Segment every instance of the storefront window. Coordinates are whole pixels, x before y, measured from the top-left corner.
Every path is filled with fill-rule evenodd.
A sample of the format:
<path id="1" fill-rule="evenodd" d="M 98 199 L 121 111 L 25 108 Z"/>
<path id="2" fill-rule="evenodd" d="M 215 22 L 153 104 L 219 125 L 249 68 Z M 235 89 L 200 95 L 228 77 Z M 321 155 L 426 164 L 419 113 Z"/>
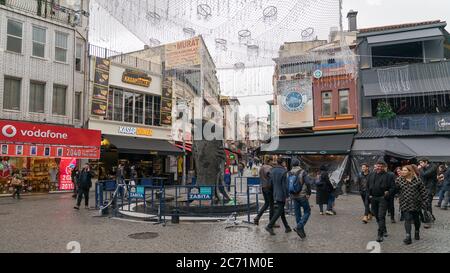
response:
<path id="1" fill-rule="evenodd" d="M 153 96 L 147 95 L 145 97 L 145 125 L 153 125 Z"/>
<path id="2" fill-rule="evenodd" d="M 145 95 L 141 94 L 135 94 L 135 116 L 134 121 L 135 123 L 142 124 L 144 120 L 144 99 Z"/>
<path id="3" fill-rule="evenodd" d="M 161 97 L 154 97 L 154 120 L 153 125 L 156 126 L 160 126 L 161 124 L 160 116 L 161 104 Z"/>
<path id="4" fill-rule="evenodd" d="M 128 92 L 124 92 L 124 122 L 133 123 L 133 116 L 134 98 L 134 93 Z"/>
<path id="5" fill-rule="evenodd" d="M 114 89 L 114 114 L 113 112 L 114 117 L 114 121 L 123 121 L 123 94 L 121 90 Z"/>

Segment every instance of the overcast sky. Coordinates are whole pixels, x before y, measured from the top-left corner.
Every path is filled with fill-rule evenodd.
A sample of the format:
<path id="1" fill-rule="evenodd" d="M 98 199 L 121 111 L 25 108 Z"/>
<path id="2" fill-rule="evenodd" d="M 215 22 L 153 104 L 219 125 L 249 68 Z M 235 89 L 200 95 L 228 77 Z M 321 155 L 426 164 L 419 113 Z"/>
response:
<path id="1" fill-rule="evenodd" d="M 346 16 L 348 11 L 352 9 L 358 11 L 358 27 L 363 28 L 395 24 L 434 20 L 450 21 L 450 0 L 344 0 L 343 10 L 344 22 L 344 28 L 347 29 L 347 21 Z M 96 22 L 96 18 L 91 18 L 91 41 L 95 44 L 106 47 L 112 48 L 118 51 L 131 51 L 143 48 L 143 43 L 125 30 L 117 21 L 111 20 L 105 20 L 106 12 L 96 11 L 97 18 L 102 18 L 100 22 Z M 262 96 L 248 97 L 249 96 L 240 98 L 242 106 L 241 115 L 249 113 L 255 114 L 255 108 L 250 106 L 256 106 L 260 111 L 256 115 L 263 116 L 268 116 L 268 106 L 266 107 L 266 101 L 273 98 L 269 96 Z M 247 93 L 254 95 L 256 89 L 266 94 L 271 88 L 271 76 L 273 69 L 269 68 L 262 72 L 258 72 L 259 76 L 254 90 Z M 223 72 L 222 81 L 237 83 L 245 81 L 249 78 L 255 79 L 250 74 L 243 78 L 237 74 L 233 76 L 233 71 Z M 105 33 L 108 33 L 108 29 L 111 29 L 111 25 L 117 26 L 116 30 L 112 37 L 105 37 Z M 95 3 L 92 7 L 96 8 Z"/>

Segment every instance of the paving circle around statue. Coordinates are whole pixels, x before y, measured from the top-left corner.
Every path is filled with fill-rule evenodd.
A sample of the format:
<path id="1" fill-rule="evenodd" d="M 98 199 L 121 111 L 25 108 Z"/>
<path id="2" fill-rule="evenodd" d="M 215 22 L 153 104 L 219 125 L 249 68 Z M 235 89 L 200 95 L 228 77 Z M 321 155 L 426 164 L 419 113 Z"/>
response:
<path id="1" fill-rule="evenodd" d="M 233 225 L 235 226 L 229 226 L 225 228 L 228 231 L 233 232 L 244 231 L 248 231 L 248 232 L 252 231 L 252 228 L 251 228 L 247 226 L 237 225 Z"/>
<path id="2" fill-rule="evenodd" d="M 146 240 L 158 238 L 159 234 L 155 232 L 145 232 L 143 233 L 138 233 L 132 234 L 127 237 L 129 237 L 133 239 L 140 240 Z"/>

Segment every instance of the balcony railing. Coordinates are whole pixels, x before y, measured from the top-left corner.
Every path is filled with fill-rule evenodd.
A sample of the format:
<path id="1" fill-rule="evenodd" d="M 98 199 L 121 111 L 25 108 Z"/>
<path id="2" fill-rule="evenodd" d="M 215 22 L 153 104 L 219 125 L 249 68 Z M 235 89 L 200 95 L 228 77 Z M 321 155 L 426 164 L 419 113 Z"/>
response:
<path id="1" fill-rule="evenodd" d="M 57 21 L 61 23 L 68 24 L 73 24 L 75 19 L 75 13 L 71 9 L 60 6 L 53 1 L 49 0 L 0 0 L 0 8 L 2 5 L 9 8 L 18 10 L 23 12 L 32 14 L 39 17 Z"/>
<path id="2" fill-rule="evenodd" d="M 160 74 L 162 73 L 162 66 L 159 64 L 153 63 L 149 61 L 138 58 L 133 56 L 118 52 L 105 48 L 90 44 L 89 47 L 89 56 L 93 56 L 101 58 L 110 59 L 111 62 L 120 64 L 135 68 Z"/>
<path id="3" fill-rule="evenodd" d="M 450 113 L 444 113 L 440 114 L 433 114 L 411 115 L 398 116 L 390 120 L 384 120 L 382 121 L 375 117 L 371 118 L 363 118 L 362 123 L 363 129 L 376 129 L 381 128 L 386 129 L 405 130 L 409 130 L 429 132 L 450 132 Z"/>

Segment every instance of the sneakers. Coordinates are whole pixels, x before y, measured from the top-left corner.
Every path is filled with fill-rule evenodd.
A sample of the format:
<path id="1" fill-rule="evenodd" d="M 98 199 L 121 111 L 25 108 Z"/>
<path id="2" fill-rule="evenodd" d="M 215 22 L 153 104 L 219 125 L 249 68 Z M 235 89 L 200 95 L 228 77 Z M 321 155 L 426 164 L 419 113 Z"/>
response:
<path id="1" fill-rule="evenodd" d="M 74 207 L 75 210 L 79 210 L 80 208 L 77 206 Z"/>
<path id="2" fill-rule="evenodd" d="M 254 225 L 258 226 L 259 224 L 259 219 L 255 218 L 254 221 Z"/>
<path id="3" fill-rule="evenodd" d="M 269 234 L 273 236 L 276 235 L 273 230 L 273 228 L 270 228 L 266 226 L 265 229 Z"/>
<path id="4" fill-rule="evenodd" d="M 326 211 L 326 215 L 330 215 L 331 216 L 336 215 L 331 211 Z"/>
<path id="5" fill-rule="evenodd" d="M 305 239 L 306 238 L 306 234 L 304 230 L 304 228 L 301 228 L 299 229 L 296 228 L 294 229 L 297 234 L 301 239 Z"/>
<path id="6" fill-rule="evenodd" d="M 384 240 L 383 236 L 381 235 L 379 235 L 376 241 L 379 243 L 383 242 Z"/>
<path id="7" fill-rule="evenodd" d="M 334 214 L 332 215 L 337 215 L 337 212 L 334 210 L 330 211 Z"/>
<path id="8" fill-rule="evenodd" d="M 321 214 L 323 217 L 324 213 L 325 212 L 320 212 L 320 216 Z"/>

